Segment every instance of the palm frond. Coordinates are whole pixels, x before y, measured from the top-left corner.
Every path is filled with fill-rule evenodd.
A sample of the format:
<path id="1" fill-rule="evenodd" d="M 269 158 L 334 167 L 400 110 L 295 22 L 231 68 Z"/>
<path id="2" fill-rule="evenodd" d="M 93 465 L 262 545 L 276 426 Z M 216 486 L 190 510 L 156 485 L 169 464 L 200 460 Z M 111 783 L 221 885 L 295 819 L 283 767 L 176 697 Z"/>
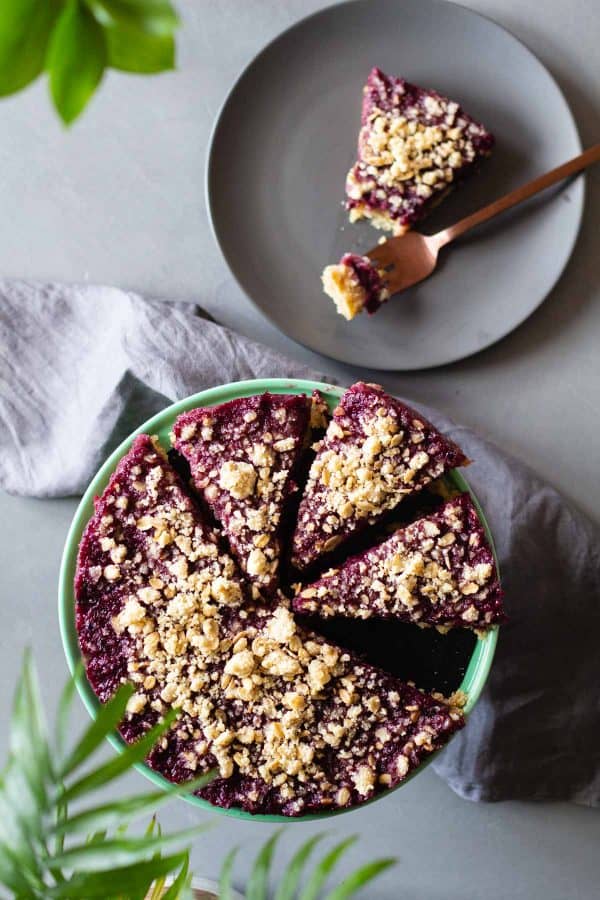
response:
<path id="1" fill-rule="evenodd" d="M 219 883 L 219 900 L 232 900 L 232 883 L 231 885 L 233 865 L 238 852 L 239 847 L 233 847 L 228 853 L 221 867 Z"/>
<path id="2" fill-rule="evenodd" d="M 386 869 L 396 864 L 396 860 L 392 858 L 384 858 L 367 864 L 357 869 L 344 879 L 341 884 L 328 893 L 325 900 L 345 900 L 353 895 L 363 886 L 371 881 Z"/>
<path id="3" fill-rule="evenodd" d="M 124 684 L 104 706 L 70 751 L 66 751 L 70 713 L 75 691 L 75 677 L 69 681 L 60 698 L 52 741 L 46 726 L 37 675 L 30 652 L 26 652 L 15 696 L 10 727 L 9 758 L 0 778 L 0 883 L 18 898 L 34 900 L 93 897 L 141 900 L 157 880 L 163 890 L 165 877 L 172 875 L 174 880 L 166 895 L 172 900 L 186 896 L 189 886 L 189 857 L 184 849 L 206 825 L 163 835 L 155 822 L 143 836 L 128 836 L 127 825 L 139 817 L 154 811 L 174 796 L 179 796 L 203 786 L 212 776 L 204 776 L 189 783 L 99 804 L 90 803 L 89 797 L 99 789 L 110 785 L 137 763 L 142 762 L 162 735 L 170 728 L 178 714 L 174 710 L 141 737 L 104 763 L 93 759 L 106 737 L 115 731 L 125 713 L 132 687 Z M 69 804 L 77 799 L 84 807 L 70 815 Z M 175 847 L 174 853 L 162 854 L 168 847 Z"/>
<path id="4" fill-rule="evenodd" d="M 300 896 L 299 900 L 318 900 L 319 895 L 331 872 L 346 851 L 351 846 L 356 842 L 358 836 L 352 836 L 339 843 L 323 857 L 311 874 L 305 887 Z"/>
<path id="5" fill-rule="evenodd" d="M 298 849 L 288 864 L 282 877 L 276 886 L 272 900 L 347 900 L 397 861 L 393 859 L 380 859 L 369 862 L 353 871 L 324 896 L 324 889 L 336 866 L 346 852 L 358 839 L 352 835 L 329 849 L 308 874 L 304 875 L 310 857 L 319 842 L 325 838 L 325 834 L 321 833 L 311 837 Z M 246 900 L 269 900 L 269 876 L 277 842 L 282 834 L 278 830 L 262 846 L 255 860 L 246 889 Z M 219 900 L 232 900 L 232 871 L 237 852 L 235 847 L 227 856 L 222 866 L 219 887 Z"/>
<path id="6" fill-rule="evenodd" d="M 69 722 L 78 681 L 83 675 L 84 669 L 81 660 L 75 668 L 71 678 L 67 680 L 60 696 L 56 714 L 54 733 L 54 742 L 58 759 L 62 759 L 64 755 L 67 739 L 69 732 Z"/>
<path id="7" fill-rule="evenodd" d="M 177 716 L 176 710 L 169 710 L 165 717 L 148 731 L 134 743 L 124 746 L 122 752 L 112 758 L 106 763 L 97 767 L 66 788 L 63 795 L 63 801 L 68 803 L 77 798 L 103 787 L 131 769 L 133 765 L 143 762 L 146 757 L 162 735 L 170 728 Z"/>
<path id="8" fill-rule="evenodd" d="M 265 842 L 256 858 L 251 872 L 246 891 L 246 900 L 265 900 L 268 896 L 268 890 L 270 869 L 276 843 L 281 835 L 281 830 L 278 830 Z"/>
<path id="9" fill-rule="evenodd" d="M 282 879 L 277 888 L 274 900 L 294 900 L 300 887 L 303 873 L 306 864 L 312 852 L 319 841 L 321 841 L 326 836 L 322 833 L 315 835 L 304 843 L 296 853 L 290 862 Z"/>
<path id="10" fill-rule="evenodd" d="M 114 898 L 116 889 L 119 897 L 128 898 L 134 896 L 136 892 L 141 892 L 144 897 L 155 880 L 178 871 L 188 858 L 188 853 L 179 853 L 170 856 L 158 857 L 133 865 L 129 865 L 103 872 L 92 872 L 82 871 L 75 874 L 63 885 L 47 890 L 43 896 L 49 900 L 63 900 L 63 898 L 75 898 L 79 900 L 84 897 L 88 900 Z"/>

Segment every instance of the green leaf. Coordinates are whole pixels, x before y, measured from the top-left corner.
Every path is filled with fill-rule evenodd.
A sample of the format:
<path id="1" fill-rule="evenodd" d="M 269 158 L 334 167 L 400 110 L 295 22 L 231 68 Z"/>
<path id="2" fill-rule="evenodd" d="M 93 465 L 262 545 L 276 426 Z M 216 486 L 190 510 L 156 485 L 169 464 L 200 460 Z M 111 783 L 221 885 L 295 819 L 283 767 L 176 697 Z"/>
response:
<path id="1" fill-rule="evenodd" d="M 128 702 L 134 691 L 133 684 L 122 684 L 112 698 L 100 708 L 94 720 L 87 729 L 78 743 L 69 755 L 59 774 L 61 779 L 65 779 L 77 768 L 88 759 L 109 734 L 115 731 L 124 716 Z"/>
<path id="2" fill-rule="evenodd" d="M 113 68 L 132 73 L 141 74 L 154 74 L 175 68 L 175 42 L 172 35 L 159 35 L 149 34 L 121 24 L 117 24 L 104 29 L 108 46 L 108 64 Z"/>
<path id="3" fill-rule="evenodd" d="M 162 877 L 153 882 L 146 896 L 140 897 L 139 894 L 134 897 L 127 898 L 129 900 L 162 900 L 163 895 L 165 888 L 166 879 Z"/>
<path id="4" fill-rule="evenodd" d="M 326 896 L 325 900 L 343 900 L 354 895 L 361 887 L 375 878 L 386 869 L 396 864 L 397 860 L 392 858 L 388 858 L 374 861 L 363 866 L 353 872 L 342 881 L 340 885 L 335 888 Z"/>
<path id="5" fill-rule="evenodd" d="M 187 858 L 187 853 L 179 853 L 165 857 L 159 857 L 133 865 L 115 868 L 104 872 L 94 872 L 80 871 L 70 878 L 68 882 L 46 890 L 44 898 L 60 900 L 71 898 L 93 900 L 100 898 L 114 897 L 115 889 L 118 885 L 119 896 L 126 897 L 136 891 L 147 891 L 155 879 L 172 873 L 180 868 Z"/>
<path id="6" fill-rule="evenodd" d="M 43 71 L 49 38 L 60 7 L 60 0 L 2 0 L 0 7 L 0 96 L 5 96 L 21 90 L 34 80 Z"/>
<path id="7" fill-rule="evenodd" d="M 274 900 L 293 900 L 301 884 L 302 874 L 305 865 L 316 844 L 326 836 L 322 833 L 315 835 L 303 844 L 296 853 L 287 867 L 284 876 L 279 884 L 275 895 Z"/>
<path id="8" fill-rule="evenodd" d="M 34 842 L 42 837 L 43 829 L 43 814 L 21 768 L 16 763 L 12 757 L 0 779 L 0 843 L 7 845 L 21 860 L 24 865 L 33 865 L 32 859 L 35 855 Z"/>
<path id="9" fill-rule="evenodd" d="M 189 887 L 191 883 L 191 876 L 189 876 L 189 855 L 182 865 L 179 873 L 167 891 L 158 895 L 163 900 L 178 900 L 185 888 Z"/>
<path id="10" fill-rule="evenodd" d="M 357 836 L 352 836 L 338 844 L 330 851 L 326 855 L 317 866 L 311 875 L 306 886 L 300 896 L 299 900 L 318 900 L 319 894 L 329 875 L 339 860 L 348 848 L 357 841 Z"/>
<path id="11" fill-rule="evenodd" d="M 79 662 L 71 676 L 67 681 L 61 693 L 57 709 L 55 725 L 55 744 L 58 758 L 61 759 L 64 753 L 68 734 L 69 719 L 78 679 L 82 677 L 84 670 L 82 662 Z"/>
<path id="12" fill-rule="evenodd" d="M 263 846 L 257 857 L 250 875 L 246 892 L 246 900 L 268 900 L 268 886 L 270 867 L 276 843 L 281 834 L 281 830 L 277 830 L 272 836 Z"/>
<path id="13" fill-rule="evenodd" d="M 29 870 L 23 868 L 22 860 L 17 857 L 6 844 L 0 844 L 0 884 L 10 889 L 18 897 L 29 897 L 31 889 L 34 885 Z M 42 882 L 37 882 L 37 887 L 42 887 Z"/>
<path id="14" fill-rule="evenodd" d="M 136 742 L 125 746 L 118 755 L 103 765 L 84 776 L 66 789 L 62 799 L 67 803 L 78 797 L 104 786 L 127 771 L 135 764 L 143 761 L 158 740 L 171 726 L 177 715 L 177 710 L 171 709 L 162 720 L 150 729 Z"/>
<path id="15" fill-rule="evenodd" d="M 45 810 L 47 806 L 46 785 L 53 778 L 48 747 L 46 726 L 35 667 L 29 649 L 25 653 L 21 675 L 15 694 L 10 731 L 10 749 L 14 764 L 22 773 L 40 810 Z"/>
<path id="16" fill-rule="evenodd" d="M 87 847 L 88 846 L 96 845 L 104 841 L 108 832 L 106 829 L 101 829 L 96 831 L 95 831 L 86 837 L 85 843 Z M 62 854 L 62 850 L 61 853 L 57 853 L 55 857 L 60 857 Z"/>
<path id="17" fill-rule="evenodd" d="M 179 24 L 178 16 L 172 4 L 167 0 L 86 0 L 96 17 L 105 27 L 116 24 L 123 25 L 150 34 L 162 36 L 172 35 Z"/>
<path id="18" fill-rule="evenodd" d="M 85 810 L 55 825 L 51 833 L 62 834 L 87 833 L 90 829 L 109 828 L 120 825 L 119 831 L 124 832 L 128 823 L 145 813 L 154 812 L 176 797 L 191 793 L 202 787 L 212 779 L 213 775 L 206 775 L 191 782 L 175 785 L 164 790 L 128 797 Z"/>
<path id="19" fill-rule="evenodd" d="M 69 0 L 58 20 L 53 32 L 49 47 L 48 62 L 51 95 L 55 106 L 64 123 L 68 125 L 76 119 L 90 100 L 102 78 L 107 60 L 107 48 L 103 29 L 86 6 L 79 0 Z"/>
<path id="20" fill-rule="evenodd" d="M 53 858 L 53 865 L 71 870 L 104 871 L 119 866 L 131 865 L 140 862 L 169 845 L 185 842 L 207 829 L 207 825 L 203 824 L 168 834 L 158 834 L 153 837 L 103 838 L 97 841 L 72 846 Z"/>
<path id="21" fill-rule="evenodd" d="M 232 887 L 231 883 L 233 866 L 239 847 L 234 847 L 228 853 L 221 867 L 219 883 L 219 900 L 232 900 Z"/>

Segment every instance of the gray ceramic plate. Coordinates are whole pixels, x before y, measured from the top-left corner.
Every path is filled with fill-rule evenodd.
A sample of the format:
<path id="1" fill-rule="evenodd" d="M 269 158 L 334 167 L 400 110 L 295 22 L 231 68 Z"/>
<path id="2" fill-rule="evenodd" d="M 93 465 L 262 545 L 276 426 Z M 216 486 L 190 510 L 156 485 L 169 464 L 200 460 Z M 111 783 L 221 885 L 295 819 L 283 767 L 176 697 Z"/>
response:
<path id="1" fill-rule="evenodd" d="M 350 225 L 342 205 L 345 175 L 354 158 L 363 83 L 372 65 L 458 99 L 472 115 L 482 120 L 497 136 L 497 150 L 482 172 L 454 194 L 427 220 L 423 230 L 433 232 L 580 152 L 580 142 L 570 110 L 553 78 L 524 45 L 495 23 L 460 6 L 438 0 L 357 0 L 328 8 L 298 23 L 269 44 L 244 71 L 226 101 L 214 129 L 207 170 L 208 205 L 216 238 L 237 281 L 266 316 L 296 341 L 340 361 L 373 368 L 408 370 L 436 366 L 471 355 L 508 334 L 538 306 L 557 281 L 571 253 L 579 227 L 584 197 L 583 177 L 487 224 L 447 252 L 437 273 L 420 286 L 393 299 L 373 317 L 362 316 L 347 324 L 321 291 L 320 271 L 347 251 L 364 251 L 375 244 L 380 234 L 367 225 Z"/>

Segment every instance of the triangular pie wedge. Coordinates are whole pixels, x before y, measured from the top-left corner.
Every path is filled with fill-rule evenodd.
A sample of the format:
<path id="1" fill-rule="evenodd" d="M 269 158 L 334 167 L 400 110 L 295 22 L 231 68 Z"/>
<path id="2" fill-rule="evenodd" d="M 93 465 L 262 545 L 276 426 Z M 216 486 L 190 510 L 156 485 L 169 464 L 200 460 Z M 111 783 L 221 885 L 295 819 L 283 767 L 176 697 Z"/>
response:
<path id="1" fill-rule="evenodd" d="M 154 628 L 148 629 L 157 609 L 162 611 L 163 624 L 186 609 L 190 617 L 186 627 L 191 631 L 195 622 L 217 617 L 219 609 L 237 609 L 245 599 L 237 565 L 231 557 L 220 549 L 215 532 L 205 521 L 198 506 L 188 495 L 180 478 L 156 440 L 147 435 L 139 435 L 118 465 L 101 497 L 95 499 L 95 511 L 85 529 L 79 548 L 75 580 L 76 624 L 89 680 L 100 699 L 106 701 L 126 677 L 136 680 L 132 637 L 140 634 L 148 652 L 164 653 Z M 183 630 L 173 645 L 182 655 L 189 639 Z M 208 643 L 208 633 L 193 638 Z"/>
<path id="2" fill-rule="evenodd" d="M 389 395 L 378 385 L 357 383 L 344 393 L 323 438 L 319 443 L 300 505 L 292 549 L 292 563 L 301 571 L 337 547 L 354 534 L 377 522 L 400 503 L 403 498 L 420 490 L 432 481 L 455 467 L 467 464 L 468 460 L 458 446 L 442 434 L 417 411 Z"/>
<path id="3" fill-rule="evenodd" d="M 453 628 L 467 628 L 482 632 L 506 620 L 503 607 L 503 596 L 492 552 L 470 495 L 464 493 L 446 502 L 433 514 L 419 519 L 398 531 L 377 546 L 351 558 L 337 568 L 325 573 L 320 579 L 300 590 L 293 602 L 294 611 L 326 617 L 337 616 L 357 618 L 394 618 L 422 626 L 432 626 L 443 632 Z"/>
<path id="4" fill-rule="evenodd" d="M 369 75 L 364 89 L 357 161 L 348 174 L 346 184 L 347 206 L 351 221 L 366 218 L 376 227 L 402 235 L 437 206 L 454 187 L 477 170 L 483 159 L 491 155 L 494 137 L 484 126 L 468 115 L 458 103 L 432 90 L 420 87 L 374 68 Z"/>
<path id="5" fill-rule="evenodd" d="M 265 394 L 238 399 L 214 407 L 198 408 L 179 416 L 174 425 L 172 439 L 173 445 L 189 463 L 194 486 L 201 495 L 221 527 L 242 570 L 257 588 L 268 595 L 277 587 L 281 552 L 281 533 L 288 500 L 298 489 L 296 478 L 310 435 L 313 400 L 306 395 Z"/>
<path id="6" fill-rule="evenodd" d="M 269 618 L 245 627 L 247 645 L 232 657 L 225 670 L 231 674 L 220 707 L 229 714 L 229 743 L 222 749 L 213 749 L 218 766 L 235 761 L 231 777 L 212 781 L 200 795 L 219 805 L 240 807 L 254 813 L 275 813 L 294 816 L 355 806 L 397 785 L 464 725 L 461 694 L 446 700 L 441 695 L 424 692 L 371 665 L 299 626 L 285 607 L 279 606 Z M 258 683 L 248 700 L 245 684 L 250 667 Z M 246 697 L 243 707 L 235 697 Z"/>

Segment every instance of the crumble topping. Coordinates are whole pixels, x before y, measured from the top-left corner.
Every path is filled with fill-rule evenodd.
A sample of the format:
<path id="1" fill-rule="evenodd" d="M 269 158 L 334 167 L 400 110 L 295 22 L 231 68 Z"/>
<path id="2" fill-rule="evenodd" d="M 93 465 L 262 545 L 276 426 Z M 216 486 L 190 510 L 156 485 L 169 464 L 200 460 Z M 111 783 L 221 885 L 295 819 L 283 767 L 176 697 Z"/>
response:
<path id="1" fill-rule="evenodd" d="M 129 628 L 138 643 L 129 664 L 129 678 L 141 684 L 151 683 L 151 691 L 138 690 L 131 714 L 142 712 L 148 703 L 158 712 L 164 711 L 163 703 L 177 706 L 184 712 L 177 724 L 178 739 L 191 742 L 198 727 L 209 744 L 200 743 L 203 751 L 213 757 L 223 780 L 234 775 L 262 781 L 265 790 L 278 791 L 292 813 L 303 809 L 306 794 L 317 785 L 324 795 L 321 801 L 343 806 L 374 794 L 378 775 L 386 778 L 379 784 L 394 784 L 412 768 L 411 754 L 433 750 L 440 738 L 439 723 L 428 724 L 428 698 L 415 690 L 396 685 L 397 691 L 385 691 L 386 678 L 367 666 L 353 663 L 350 655 L 298 627 L 286 606 L 279 606 L 273 614 L 258 613 L 253 623 L 236 623 L 235 630 L 221 620 L 219 612 L 208 620 L 216 639 L 207 647 L 202 640 L 208 622 L 172 615 L 171 604 L 157 606 L 153 615 Z M 332 778 L 329 747 L 338 750 L 349 784 L 340 788 Z M 462 722 L 459 707 L 447 707 L 435 705 L 435 716 L 442 715 L 443 728 L 452 730 Z M 182 630 L 198 634 L 193 657 L 182 654 L 179 638 Z M 205 758 L 186 749 L 185 764 L 195 771 L 207 763 Z M 158 641 L 142 645 L 138 630 L 141 623 L 142 632 L 158 633 Z M 409 690 L 409 701 L 402 702 L 401 692 Z M 400 729 L 393 718 L 399 714 L 403 723 Z M 356 689 L 368 684 L 368 695 Z M 382 729 L 381 721 L 392 721 Z M 379 753 L 388 744 L 386 754 Z"/>
<path id="2" fill-rule="evenodd" d="M 338 311 L 346 320 L 351 320 L 364 309 L 371 315 L 390 297 L 385 282 L 385 271 L 376 267 L 368 257 L 347 253 L 342 258 L 338 264 L 327 266 L 322 274 L 322 282 L 325 293 L 332 298 Z"/>
<path id="3" fill-rule="evenodd" d="M 328 571 L 315 583 L 299 590 L 294 602 L 294 610 L 304 613 L 315 613 L 323 617 L 343 615 L 365 619 L 372 617 L 393 617 L 425 626 L 434 626 L 444 633 L 452 627 L 470 627 L 482 632 L 504 619 L 501 589 L 492 554 L 470 495 L 463 494 L 446 503 L 431 516 L 420 519 L 401 529 L 378 546 L 348 560 L 339 568 Z"/>
<path id="4" fill-rule="evenodd" d="M 357 383 L 344 394 L 322 441 L 315 445 L 316 452 L 299 510 L 298 521 L 293 540 L 293 564 L 299 568 L 304 568 L 323 554 L 332 550 L 355 531 L 375 522 L 400 502 L 404 496 L 419 490 L 451 468 L 466 463 L 466 459 L 458 447 L 442 435 L 416 411 L 385 394 L 380 386 Z"/>
<path id="5" fill-rule="evenodd" d="M 402 234 L 444 196 L 455 183 L 472 172 L 480 160 L 490 155 L 494 140 L 484 127 L 466 114 L 459 104 L 435 92 L 422 89 L 401 79 L 388 76 L 375 68 L 370 74 L 365 87 L 359 139 L 358 160 L 348 174 L 346 188 L 351 222 L 367 216 L 375 226 Z"/>
<path id="6" fill-rule="evenodd" d="M 254 491 L 257 479 L 257 473 L 253 465 L 248 463 L 229 460 L 223 463 L 220 469 L 219 478 L 219 486 L 230 493 L 235 499 L 242 500 L 252 495 Z"/>
<path id="7" fill-rule="evenodd" d="M 86 529 L 80 548 L 76 584 L 78 631 L 90 681 L 101 699 L 107 699 L 122 680 L 136 685 L 122 733 L 131 741 L 174 705 L 181 716 L 150 757 L 149 764 L 176 782 L 217 766 L 221 777 L 202 790 L 202 796 L 224 805 L 239 804 L 252 811 L 279 811 L 292 816 L 314 809 L 353 805 L 396 783 L 464 723 L 460 709 L 385 674 L 298 625 L 282 595 L 275 610 L 253 602 L 245 596 L 232 558 L 220 551 L 215 537 L 156 444 L 141 435 L 117 468 Z M 122 547 L 119 579 L 113 582 L 104 575 L 113 548 Z M 128 504 L 116 502 L 125 495 Z"/>
<path id="8" fill-rule="evenodd" d="M 294 476 L 309 434 L 313 403 L 306 396 L 266 394 L 232 401 L 217 407 L 194 410 L 179 417 L 173 428 L 173 445 L 190 463 L 194 486 L 203 496 L 223 529 L 242 568 L 257 587 L 269 593 L 276 589 L 281 550 L 280 534 L 287 501 L 297 489 Z"/>

